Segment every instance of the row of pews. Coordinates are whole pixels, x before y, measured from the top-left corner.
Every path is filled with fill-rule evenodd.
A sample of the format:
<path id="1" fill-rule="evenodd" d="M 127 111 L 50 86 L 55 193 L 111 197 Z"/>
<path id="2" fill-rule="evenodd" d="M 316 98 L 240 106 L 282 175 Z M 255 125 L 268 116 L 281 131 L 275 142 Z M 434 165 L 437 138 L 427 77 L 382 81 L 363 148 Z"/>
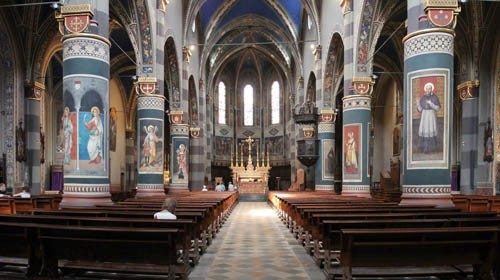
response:
<path id="1" fill-rule="evenodd" d="M 89 277 L 97 279 L 110 278 L 117 279 L 159 277 L 169 279 L 186 279 L 192 267 L 198 263 L 200 255 L 204 253 L 238 201 L 238 194 L 234 192 L 193 192 L 175 196 L 177 201 L 176 220 L 153 220 L 154 213 L 160 211 L 164 199 L 131 199 L 111 205 L 99 205 L 83 208 L 73 207 L 56 210 L 44 208 L 36 208 L 25 214 L 0 214 L 0 273 L 8 273 L 20 265 L 26 265 L 26 278 L 58 279 L 62 277 Z"/>
<path id="2" fill-rule="evenodd" d="M 386 202 L 352 196 L 341 196 L 324 193 L 307 193 L 269 192 L 268 201 L 276 210 L 281 219 L 313 258 L 317 265 L 323 268 L 328 279 L 362 277 L 408 277 L 435 276 L 447 279 L 465 279 L 473 274 L 474 279 L 500 279 L 500 217 L 495 211 L 466 212 L 456 207 L 438 207 L 426 205 L 399 205 L 393 202 Z"/>

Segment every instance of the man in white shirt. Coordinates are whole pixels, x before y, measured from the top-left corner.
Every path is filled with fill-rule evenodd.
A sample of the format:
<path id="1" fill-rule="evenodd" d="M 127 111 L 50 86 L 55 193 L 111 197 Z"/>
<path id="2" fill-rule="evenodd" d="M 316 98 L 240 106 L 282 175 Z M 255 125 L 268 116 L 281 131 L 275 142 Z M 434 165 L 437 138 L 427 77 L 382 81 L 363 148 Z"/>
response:
<path id="1" fill-rule="evenodd" d="M 158 212 L 154 214 L 154 219 L 170 220 L 174 220 L 178 218 L 172 213 L 175 211 L 176 205 L 176 200 L 172 198 L 168 197 L 170 198 L 166 198 L 162 206 L 162 211 Z"/>
<path id="2" fill-rule="evenodd" d="M 235 191 L 234 184 L 233 186 L 232 182 L 229 182 L 228 186 L 228 190 L 231 191 Z"/>
<path id="3" fill-rule="evenodd" d="M 220 184 L 216 186 L 216 191 L 222 192 L 225 191 L 225 187 L 223 183 L 220 183 Z"/>
<path id="4" fill-rule="evenodd" d="M 14 197 L 29 198 L 31 198 L 31 194 L 29 193 L 29 189 L 26 187 L 24 187 L 22 191 L 22 192 L 19 193 L 14 195 Z"/>
<path id="5" fill-rule="evenodd" d="M 202 191 L 208 191 L 207 186 L 205 185 L 203 185 L 203 187 Z"/>

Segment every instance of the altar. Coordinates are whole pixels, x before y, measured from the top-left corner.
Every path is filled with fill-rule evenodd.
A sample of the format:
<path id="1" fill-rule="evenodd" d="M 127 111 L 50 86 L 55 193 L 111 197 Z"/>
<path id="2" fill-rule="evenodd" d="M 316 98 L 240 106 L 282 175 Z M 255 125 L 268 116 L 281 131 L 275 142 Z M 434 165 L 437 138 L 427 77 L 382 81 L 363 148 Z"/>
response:
<path id="1" fill-rule="evenodd" d="M 254 166 L 252 158 L 252 145 L 255 141 L 249 137 L 244 141 L 248 146 L 248 158 L 245 166 L 243 158 L 243 146 L 240 150 L 240 153 L 236 152 L 236 157 L 234 157 L 232 152 L 230 169 L 231 168 L 233 175 L 233 179 L 237 184 L 240 195 L 265 195 L 267 192 L 267 184 L 270 167 L 269 162 L 269 156 L 265 160 L 263 152 L 260 160 L 259 158 L 258 145 L 257 148 L 256 166 Z"/>

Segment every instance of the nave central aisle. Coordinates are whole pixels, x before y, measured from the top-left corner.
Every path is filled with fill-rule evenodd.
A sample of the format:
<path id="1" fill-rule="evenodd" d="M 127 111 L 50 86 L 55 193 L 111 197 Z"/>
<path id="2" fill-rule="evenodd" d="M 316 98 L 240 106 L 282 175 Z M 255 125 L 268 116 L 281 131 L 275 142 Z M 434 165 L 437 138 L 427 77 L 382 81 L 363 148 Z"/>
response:
<path id="1" fill-rule="evenodd" d="M 307 255 L 304 249 L 296 240 L 279 219 L 274 211 L 264 202 L 240 202 L 236 207 L 208 250 L 201 258 L 200 262 L 189 276 L 191 280 L 212 279 L 286 279 L 290 280 L 309 279 L 324 279 L 323 273 L 313 262 L 311 257 Z"/>

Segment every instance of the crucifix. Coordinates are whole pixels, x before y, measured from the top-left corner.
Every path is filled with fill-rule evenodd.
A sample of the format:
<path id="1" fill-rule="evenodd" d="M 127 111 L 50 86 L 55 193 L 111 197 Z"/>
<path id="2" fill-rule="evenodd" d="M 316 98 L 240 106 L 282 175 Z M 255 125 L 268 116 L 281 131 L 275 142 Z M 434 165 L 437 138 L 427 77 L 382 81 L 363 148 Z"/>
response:
<path id="1" fill-rule="evenodd" d="M 248 164 L 249 166 L 253 166 L 252 159 L 251 155 L 252 145 L 253 144 L 255 140 L 253 139 L 249 136 L 248 137 L 244 142 L 248 144 L 248 153 L 249 151 L 248 160 Z"/>

